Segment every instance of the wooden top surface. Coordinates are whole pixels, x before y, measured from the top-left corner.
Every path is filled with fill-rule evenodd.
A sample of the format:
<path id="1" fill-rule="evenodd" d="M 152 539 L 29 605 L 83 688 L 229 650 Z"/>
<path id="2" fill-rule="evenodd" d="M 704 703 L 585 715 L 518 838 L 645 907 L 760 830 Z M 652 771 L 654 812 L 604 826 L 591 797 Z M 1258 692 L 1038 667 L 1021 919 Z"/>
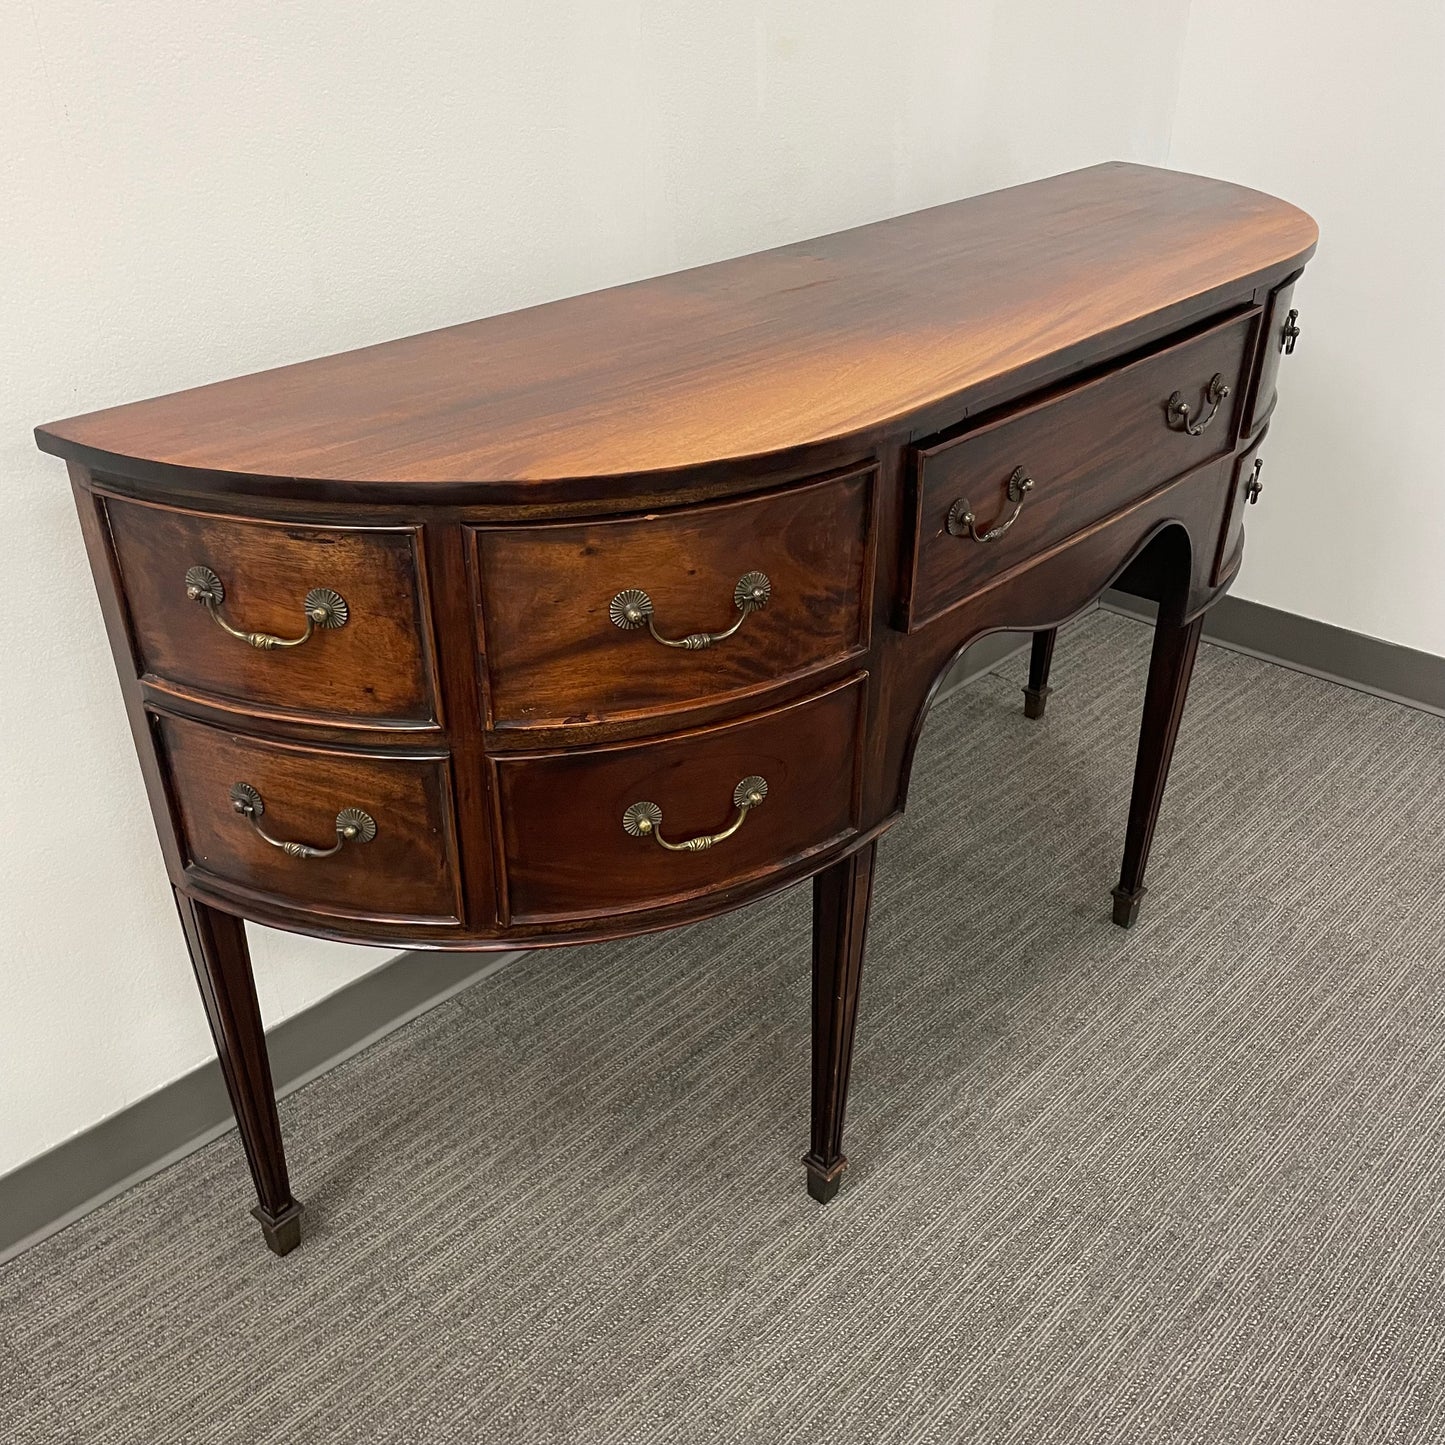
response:
<path id="1" fill-rule="evenodd" d="M 1112 163 L 723 262 L 81 416 L 36 429 L 41 448 L 105 467 L 108 457 L 243 476 L 363 484 L 523 482 L 668 470 L 782 451 L 865 431 L 1210 292 L 1306 260 L 1318 239 L 1314 221 L 1292 205 L 1236 185 L 1147 167 Z"/>

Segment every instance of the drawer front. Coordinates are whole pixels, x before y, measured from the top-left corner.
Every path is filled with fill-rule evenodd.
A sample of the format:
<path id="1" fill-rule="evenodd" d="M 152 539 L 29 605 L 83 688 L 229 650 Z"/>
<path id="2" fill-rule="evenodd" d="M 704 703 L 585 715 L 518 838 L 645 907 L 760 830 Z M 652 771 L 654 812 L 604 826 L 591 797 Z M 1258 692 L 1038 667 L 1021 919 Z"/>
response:
<path id="1" fill-rule="evenodd" d="M 1085 383 L 957 436 L 915 449 L 915 539 L 912 574 L 905 582 L 904 614 L 910 631 L 974 592 L 992 578 L 1136 500 L 1177 475 L 1229 452 L 1237 432 L 1237 415 L 1256 312 L 1228 322 Z M 1209 397 L 1210 384 L 1217 375 L 1230 390 L 1215 410 Z M 1169 408 L 1176 391 L 1188 415 Z"/>
<path id="2" fill-rule="evenodd" d="M 505 896 L 511 922 L 602 916 L 674 903 L 761 877 L 857 831 L 859 746 L 865 678 L 859 675 L 820 694 L 744 721 L 622 746 L 494 759 L 504 852 Z M 738 821 L 738 786 L 753 777 L 764 779 L 766 794 L 730 836 L 700 851 L 670 851 L 656 837 L 675 844 L 717 834 Z M 642 822 L 651 803 L 661 815 Z"/>
<path id="3" fill-rule="evenodd" d="M 861 653 L 867 646 L 870 523 L 874 474 L 872 469 L 766 496 L 630 519 L 473 530 L 489 720 L 495 728 L 587 723 L 684 708 L 767 688 Z M 649 631 L 672 640 L 738 629 L 703 649 L 662 645 Z M 758 597 L 753 586 L 766 590 L 765 605 L 743 612 L 738 596 Z"/>
<path id="4" fill-rule="evenodd" d="M 189 865 L 222 885 L 230 884 L 315 911 L 369 919 L 413 919 L 448 922 L 460 918 L 459 882 L 449 759 L 445 756 L 395 757 L 267 742 L 185 719 L 156 715 L 153 720 Z M 261 838 L 258 827 L 280 842 L 300 843 L 316 851 L 341 846 L 328 856 L 298 856 Z M 373 820 L 374 832 L 350 811 L 344 820 L 358 835 L 341 842 L 337 822 L 344 810 L 357 810 Z M 237 797 L 249 804 L 247 812 L 237 811 Z"/>
<path id="5" fill-rule="evenodd" d="M 1295 285 L 1293 281 L 1272 292 L 1267 309 L 1258 375 L 1255 383 L 1246 431 L 1253 432 L 1270 414 L 1275 400 L 1278 375 L 1282 359 L 1293 346 L 1296 335 L 1290 309 Z"/>
<path id="6" fill-rule="evenodd" d="M 1242 535 L 1244 509 L 1250 502 L 1250 488 L 1259 484 L 1259 473 L 1263 466 L 1260 452 L 1266 433 L 1261 436 L 1235 463 L 1218 547 L 1211 575 L 1211 585 L 1219 585 L 1240 541 Z"/>
<path id="7" fill-rule="evenodd" d="M 104 500 L 142 671 L 161 682 L 220 700 L 264 707 L 299 716 L 426 726 L 437 718 L 429 639 L 421 589 L 417 531 L 407 528 L 330 527 L 271 523 L 176 509 L 109 496 Z M 227 632 L 218 618 L 240 631 L 291 640 L 306 635 L 308 596 L 324 588 L 344 602 L 343 625 L 316 625 L 296 647 L 257 647 Z M 341 616 L 333 600 L 321 597 L 330 624 Z"/>

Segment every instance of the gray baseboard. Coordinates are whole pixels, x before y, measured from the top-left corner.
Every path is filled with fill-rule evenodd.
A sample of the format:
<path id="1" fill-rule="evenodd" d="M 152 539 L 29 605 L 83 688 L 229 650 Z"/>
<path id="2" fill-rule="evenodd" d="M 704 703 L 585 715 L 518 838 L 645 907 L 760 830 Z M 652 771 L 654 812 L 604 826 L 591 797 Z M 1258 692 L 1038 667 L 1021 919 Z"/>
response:
<path id="1" fill-rule="evenodd" d="M 212 1060 L 0 1178 L 0 1263 L 54 1233 L 135 1184 L 198 1149 L 236 1126 L 217 1063 Z M 278 1094 L 284 1096 L 434 1006 L 500 970 L 521 954 L 455 954 L 406 952 L 267 1032 L 268 1047 Z"/>
<path id="2" fill-rule="evenodd" d="M 53 1233 L 126 1189 L 235 1127 L 217 1064 L 212 1061 L 0 1178 L 0 1262 Z M 268 1042 L 278 1093 L 287 1094 L 445 999 L 503 968 L 520 954 L 488 955 L 405 953 L 268 1032 Z M 1228 596 L 1209 612 L 1204 636 L 1222 645 L 1445 717 L 1445 659 Z M 971 646 L 949 671 L 937 693 L 939 699 L 1028 648 L 1029 633 L 993 633 Z M 1101 605 L 1122 614 L 1151 619 L 1153 606 L 1126 594 L 1110 591 Z"/>
<path id="3" fill-rule="evenodd" d="M 1433 714 L 1445 716 L 1445 658 L 1399 645 L 1226 594 L 1206 615 L 1204 637 L 1219 645 Z M 948 673 L 938 693 L 939 699 L 1028 648 L 1029 632 L 1006 632 L 987 635 L 971 646 Z M 1157 610 L 1155 603 L 1112 589 L 1096 604 L 1112 612 L 1152 621 Z"/>
<path id="4" fill-rule="evenodd" d="M 1233 596 L 1226 596 L 1207 613 L 1203 637 L 1220 645 L 1427 712 L 1445 716 L 1445 658 L 1422 652 Z M 1155 605 L 1125 593 L 1109 591 L 1101 605 L 1122 614 L 1152 619 Z"/>

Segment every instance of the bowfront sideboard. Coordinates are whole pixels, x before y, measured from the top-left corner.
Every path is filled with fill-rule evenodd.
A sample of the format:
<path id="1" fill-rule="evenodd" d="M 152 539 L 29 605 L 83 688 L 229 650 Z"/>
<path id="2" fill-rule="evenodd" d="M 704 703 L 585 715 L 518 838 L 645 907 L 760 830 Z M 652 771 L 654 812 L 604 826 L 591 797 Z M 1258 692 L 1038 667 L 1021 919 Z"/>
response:
<path id="1" fill-rule="evenodd" d="M 843 1124 L 876 842 L 902 815 L 914 748 L 933 691 L 969 642 L 1001 628 L 1035 633 L 1025 711 L 1043 713 L 1055 627 L 1116 584 L 1160 603 L 1113 920 L 1132 924 L 1204 615 L 1237 573 L 1279 366 L 1299 335 L 1291 291 L 1318 233 L 1301 210 L 1237 185 L 1114 163 L 713 265 L 54 423 L 38 429 L 38 445 L 66 460 L 168 872 L 259 1198 L 255 1214 L 278 1254 L 300 1240 L 302 1211 L 289 1182 L 242 920 L 363 944 L 470 950 L 617 938 L 714 915 L 811 876 L 814 896 L 812 1120 L 805 1178 L 815 1199 L 830 1199 L 844 1169 Z"/>

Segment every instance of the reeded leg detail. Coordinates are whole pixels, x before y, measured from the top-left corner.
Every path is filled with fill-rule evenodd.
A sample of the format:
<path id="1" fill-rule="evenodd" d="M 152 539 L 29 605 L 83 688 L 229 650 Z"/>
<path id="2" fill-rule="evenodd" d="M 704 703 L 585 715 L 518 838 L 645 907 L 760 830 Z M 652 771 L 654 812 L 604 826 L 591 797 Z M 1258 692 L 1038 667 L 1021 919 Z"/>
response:
<path id="1" fill-rule="evenodd" d="M 304 1208 L 291 1194 L 265 1041 L 242 919 L 175 893 L 196 976 L 259 1201 L 252 1213 L 261 1225 L 267 1245 L 278 1255 L 285 1255 L 300 1242 Z"/>
<path id="2" fill-rule="evenodd" d="M 812 1088 L 811 1145 L 805 1159 L 808 1192 L 824 1204 L 836 1195 L 847 1163 L 841 1148 L 876 848 L 872 843 L 813 877 Z"/>
<path id="3" fill-rule="evenodd" d="M 1121 927 L 1132 927 L 1145 890 L 1144 874 L 1183 712 L 1204 620 L 1203 613 L 1188 623 L 1173 622 L 1162 607 L 1154 637 L 1133 785 L 1120 881 L 1113 891 L 1113 921 Z"/>
<path id="4" fill-rule="evenodd" d="M 1032 637 L 1028 685 L 1023 689 L 1025 701 L 1024 713 L 1028 719 L 1038 719 L 1044 716 L 1046 700 L 1051 691 L 1048 682 L 1057 631 L 1057 627 L 1035 632 Z"/>

